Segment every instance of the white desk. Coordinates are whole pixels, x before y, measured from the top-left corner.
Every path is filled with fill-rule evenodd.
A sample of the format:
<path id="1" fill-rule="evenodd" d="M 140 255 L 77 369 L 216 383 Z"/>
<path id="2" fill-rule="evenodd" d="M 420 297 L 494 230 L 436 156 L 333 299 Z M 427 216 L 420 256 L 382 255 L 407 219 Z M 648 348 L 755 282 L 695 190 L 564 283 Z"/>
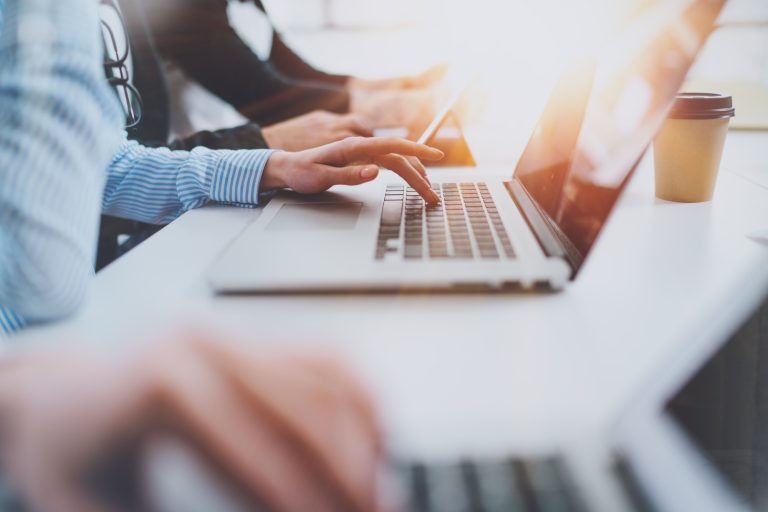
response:
<path id="1" fill-rule="evenodd" d="M 299 296 L 219 298 L 210 294 L 203 275 L 217 255 L 260 211 L 210 207 L 186 214 L 95 278 L 90 303 L 77 318 L 63 326 L 31 331 L 25 337 L 79 337 L 104 342 L 134 339 L 169 318 L 202 318 L 235 328 L 249 339 L 287 343 L 305 340 L 332 345 L 355 364 L 377 395 L 395 446 L 428 456 L 480 453 L 504 447 L 534 449 L 584 429 L 603 432 L 635 398 L 659 396 L 689 374 L 756 306 L 768 289 L 768 244 L 749 239 L 747 235 L 768 225 L 768 133 L 731 133 L 714 203 L 689 205 L 662 203 L 654 199 L 652 169 L 648 158 L 640 168 L 578 280 L 564 292 L 552 295 L 485 295 Z"/>

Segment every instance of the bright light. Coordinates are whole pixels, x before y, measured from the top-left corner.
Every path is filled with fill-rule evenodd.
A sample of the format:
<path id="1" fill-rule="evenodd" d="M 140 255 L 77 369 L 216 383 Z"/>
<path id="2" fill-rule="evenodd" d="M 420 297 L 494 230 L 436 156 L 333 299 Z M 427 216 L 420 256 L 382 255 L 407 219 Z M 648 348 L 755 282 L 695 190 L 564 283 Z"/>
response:
<path id="1" fill-rule="evenodd" d="M 445 87 L 451 91 L 466 73 L 477 73 L 478 77 L 463 111 L 464 126 L 471 131 L 473 125 L 483 125 L 483 137 L 496 136 L 493 146 L 509 148 L 512 140 L 515 146 L 504 159 L 512 158 L 521 150 L 538 117 L 550 91 L 565 65 L 585 56 L 595 54 L 609 37 L 619 30 L 621 23 L 636 6 L 636 0 L 589 0 L 585 1 L 559 0 L 514 1 L 508 0 L 474 0 L 471 4 L 461 0 L 423 0 L 427 5 L 422 23 L 423 41 L 433 46 L 442 59 L 453 66 L 452 79 L 447 80 Z M 489 125 L 499 127 L 496 131 L 488 130 Z"/>

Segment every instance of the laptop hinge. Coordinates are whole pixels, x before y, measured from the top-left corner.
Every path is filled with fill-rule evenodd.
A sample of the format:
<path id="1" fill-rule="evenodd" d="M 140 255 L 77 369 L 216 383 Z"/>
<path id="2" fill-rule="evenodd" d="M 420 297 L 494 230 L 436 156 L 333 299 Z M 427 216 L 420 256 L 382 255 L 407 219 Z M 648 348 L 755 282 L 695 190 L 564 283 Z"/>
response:
<path id="1" fill-rule="evenodd" d="M 571 278 L 573 278 L 583 262 L 583 257 L 568 239 L 540 208 L 517 179 L 512 180 L 504 183 L 510 195 L 515 202 L 546 255 L 563 259 L 572 269 Z"/>

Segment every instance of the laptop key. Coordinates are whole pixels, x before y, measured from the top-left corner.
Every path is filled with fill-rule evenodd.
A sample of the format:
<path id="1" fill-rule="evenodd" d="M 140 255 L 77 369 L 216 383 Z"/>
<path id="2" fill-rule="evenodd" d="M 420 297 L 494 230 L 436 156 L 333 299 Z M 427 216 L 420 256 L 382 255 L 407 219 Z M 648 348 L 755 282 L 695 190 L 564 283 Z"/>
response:
<path id="1" fill-rule="evenodd" d="M 417 463 L 412 465 L 408 468 L 410 487 L 410 500 L 414 510 L 420 511 L 431 512 L 430 499 L 427 478 L 427 470 L 425 466 Z"/>
<path id="2" fill-rule="evenodd" d="M 565 477 L 565 470 L 561 462 L 553 458 L 526 461 L 524 465 L 526 475 L 530 490 L 538 509 L 543 512 L 576 512 L 585 510 L 580 499 L 575 493 L 570 481 Z"/>
<path id="3" fill-rule="evenodd" d="M 389 201 L 385 201 L 383 205 L 381 219 L 381 225 L 392 225 L 399 226 L 402 214 L 402 204 L 399 202 Z"/>
<path id="4" fill-rule="evenodd" d="M 436 241 L 430 240 L 428 243 L 428 246 L 431 254 L 433 252 L 448 252 L 448 244 L 444 241 Z"/>
<path id="5" fill-rule="evenodd" d="M 479 499 L 482 506 L 478 509 L 487 512 L 499 512 L 524 511 L 528 509 L 516 479 L 513 467 L 508 464 L 499 462 L 483 462 L 475 464 L 475 470 Z"/>
<path id="6" fill-rule="evenodd" d="M 470 499 L 469 490 L 462 468 L 457 464 L 431 466 L 427 471 L 427 477 L 430 506 L 432 510 L 442 512 L 474 512 Z"/>
<path id="7" fill-rule="evenodd" d="M 404 257 L 407 259 L 421 259 L 422 255 L 422 250 L 420 246 L 409 246 L 407 245 L 404 250 Z"/>

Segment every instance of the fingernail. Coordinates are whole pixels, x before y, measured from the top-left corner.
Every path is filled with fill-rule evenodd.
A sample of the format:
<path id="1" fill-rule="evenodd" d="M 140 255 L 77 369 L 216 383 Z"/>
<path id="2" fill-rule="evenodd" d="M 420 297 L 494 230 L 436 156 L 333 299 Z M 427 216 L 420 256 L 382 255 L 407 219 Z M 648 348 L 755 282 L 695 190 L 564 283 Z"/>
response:
<path id="1" fill-rule="evenodd" d="M 377 169 L 369 167 L 365 167 L 367 168 L 362 169 L 360 174 L 362 179 L 364 179 L 368 180 L 373 178 L 377 175 L 378 171 Z"/>

